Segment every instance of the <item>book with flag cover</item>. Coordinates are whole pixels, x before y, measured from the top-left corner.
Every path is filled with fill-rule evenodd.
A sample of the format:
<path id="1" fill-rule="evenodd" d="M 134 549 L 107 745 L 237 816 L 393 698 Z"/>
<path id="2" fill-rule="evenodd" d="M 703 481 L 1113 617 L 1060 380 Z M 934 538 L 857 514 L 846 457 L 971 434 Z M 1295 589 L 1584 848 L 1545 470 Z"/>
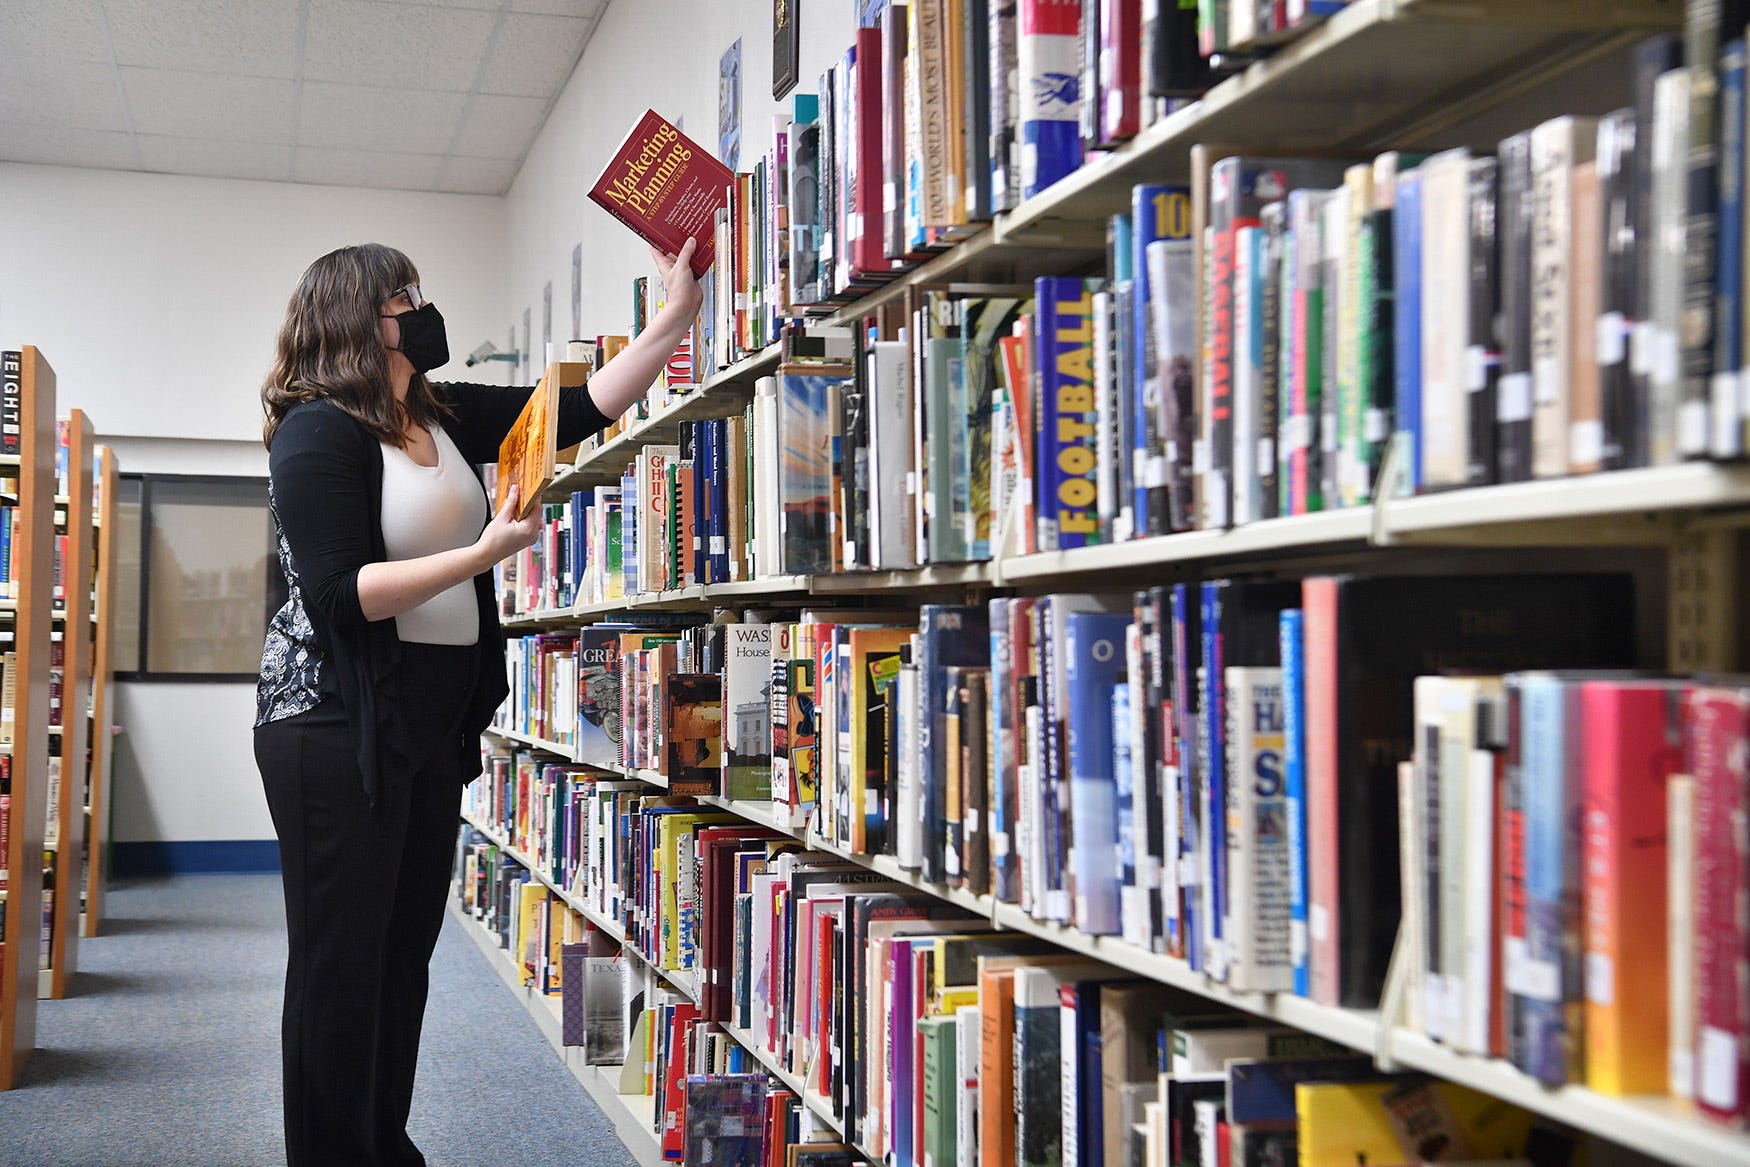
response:
<path id="1" fill-rule="evenodd" d="M 689 237 L 699 241 L 690 265 L 696 276 L 703 276 L 714 259 L 714 220 L 717 211 L 727 205 L 727 189 L 735 179 L 728 167 L 654 111 L 648 109 L 623 141 L 587 196 L 657 249 L 676 255 Z"/>

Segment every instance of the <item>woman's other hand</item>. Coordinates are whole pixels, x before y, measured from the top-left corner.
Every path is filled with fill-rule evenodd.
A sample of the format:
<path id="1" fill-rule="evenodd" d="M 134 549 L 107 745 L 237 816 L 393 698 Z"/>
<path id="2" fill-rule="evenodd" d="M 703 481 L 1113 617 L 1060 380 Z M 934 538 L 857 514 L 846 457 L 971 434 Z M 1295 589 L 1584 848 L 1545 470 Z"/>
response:
<path id="1" fill-rule="evenodd" d="M 505 503 L 493 517 L 481 534 L 475 545 L 485 559 L 487 568 L 533 544 L 541 531 L 541 512 L 538 507 L 522 520 L 515 517 L 519 508 L 519 487 L 511 485 Z"/>
<path id="2" fill-rule="evenodd" d="M 690 321 L 697 313 L 703 301 L 703 292 L 691 268 L 691 260 L 697 248 L 697 239 L 688 238 L 678 254 L 668 254 L 651 247 L 651 255 L 659 270 L 664 287 L 666 306 Z"/>

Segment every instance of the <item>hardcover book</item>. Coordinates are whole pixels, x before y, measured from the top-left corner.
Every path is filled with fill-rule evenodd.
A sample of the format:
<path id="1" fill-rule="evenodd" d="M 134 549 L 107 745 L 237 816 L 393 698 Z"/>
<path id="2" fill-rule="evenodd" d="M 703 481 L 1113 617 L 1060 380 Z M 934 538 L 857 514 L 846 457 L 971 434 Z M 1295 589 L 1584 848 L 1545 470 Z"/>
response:
<path id="1" fill-rule="evenodd" d="M 541 505 L 541 494 L 554 478 L 558 416 L 558 399 L 560 388 L 581 387 L 587 380 L 589 365 L 575 362 L 557 362 L 550 365 L 500 446 L 497 467 L 497 489 L 494 510 L 502 508 L 511 485 L 519 486 L 519 519 L 526 517 Z"/>
<path id="2" fill-rule="evenodd" d="M 689 237 L 699 241 L 690 265 L 696 276 L 703 276 L 714 259 L 714 215 L 727 204 L 727 190 L 735 178 L 729 168 L 655 112 L 648 110 L 623 141 L 587 196 L 657 249 L 676 255 Z"/>

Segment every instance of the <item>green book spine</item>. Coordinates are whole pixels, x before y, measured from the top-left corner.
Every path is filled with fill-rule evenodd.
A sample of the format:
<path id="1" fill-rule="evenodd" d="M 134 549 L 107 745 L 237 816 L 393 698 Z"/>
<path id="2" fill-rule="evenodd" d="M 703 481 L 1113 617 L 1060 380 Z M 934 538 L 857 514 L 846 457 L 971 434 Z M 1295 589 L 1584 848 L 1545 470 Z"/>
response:
<path id="1" fill-rule="evenodd" d="M 955 1089 L 957 1069 L 956 1019 L 950 1015 L 922 1018 L 917 1024 L 923 1035 L 924 1056 L 923 1075 L 924 1104 L 923 1167 L 955 1167 L 957 1159 L 957 1093 Z"/>

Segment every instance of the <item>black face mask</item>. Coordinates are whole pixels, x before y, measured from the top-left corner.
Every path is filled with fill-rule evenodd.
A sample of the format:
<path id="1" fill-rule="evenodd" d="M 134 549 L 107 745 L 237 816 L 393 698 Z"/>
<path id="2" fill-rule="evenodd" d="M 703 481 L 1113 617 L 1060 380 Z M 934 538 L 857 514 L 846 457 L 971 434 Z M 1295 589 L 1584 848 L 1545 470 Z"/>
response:
<path id="1" fill-rule="evenodd" d="M 444 320 L 434 304 L 426 303 L 419 309 L 397 314 L 393 317 L 398 323 L 400 334 L 400 351 L 408 360 L 416 372 L 423 374 L 446 364 L 449 358 Z"/>

